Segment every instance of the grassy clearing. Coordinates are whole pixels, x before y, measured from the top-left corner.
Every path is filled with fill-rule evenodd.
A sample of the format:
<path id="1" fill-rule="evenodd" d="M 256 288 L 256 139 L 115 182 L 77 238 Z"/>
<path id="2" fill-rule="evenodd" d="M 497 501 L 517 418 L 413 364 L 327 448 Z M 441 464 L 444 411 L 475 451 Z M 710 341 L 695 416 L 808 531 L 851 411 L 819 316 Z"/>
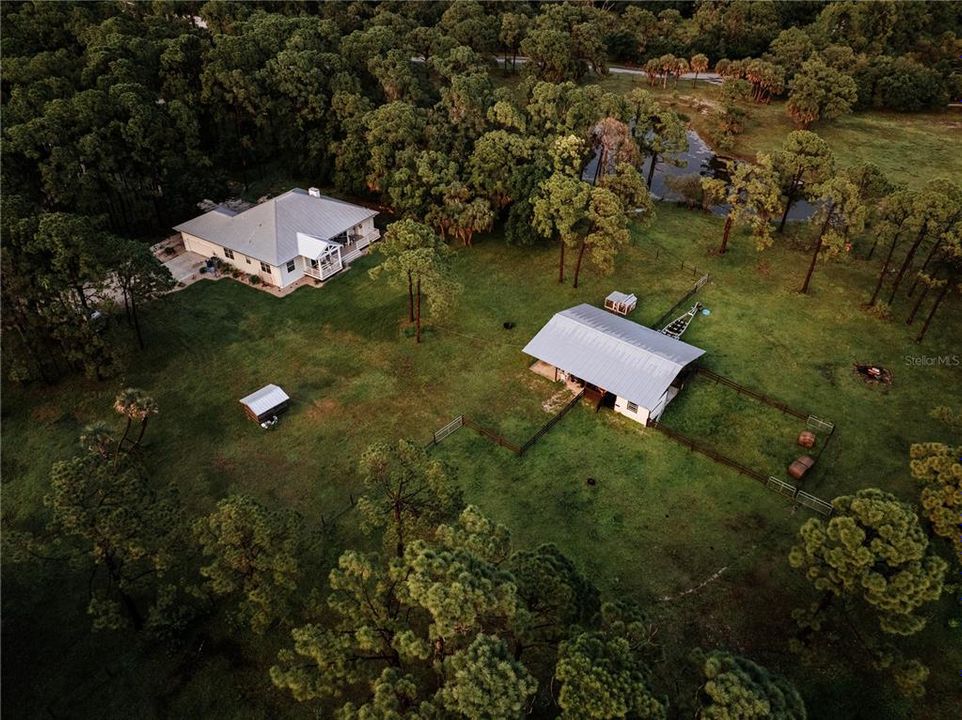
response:
<path id="1" fill-rule="evenodd" d="M 787 466 L 800 455 L 809 452 L 797 446 L 797 434 L 806 428 L 805 420 L 791 416 L 697 374 L 688 384 L 666 411 L 661 422 L 670 428 L 698 440 L 720 453 L 756 471 L 795 483 L 787 475 Z"/>
<path id="2" fill-rule="evenodd" d="M 877 164 L 892 180 L 917 188 L 933 177 L 957 178 L 962 174 L 962 113 L 957 108 L 943 111 L 911 114 L 873 111 L 857 113 L 815 126 L 811 129 L 827 141 L 842 166 L 871 162 Z M 635 87 L 647 89 L 690 121 L 694 129 L 711 145 L 717 147 L 717 128 L 715 119 L 721 108 L 720 87 L 701 82 L 681 81 L 672 88 L 650 87 L 645 77 L 612 74 L 597 83 L 611 91 L 624 93 Z M 751 105 L 745 131 L 737 137 L 734 148 L 728 154 L 744 159 L 751 159 L 759 152 L 770 152 L 779 148 L 789 132 L 796 129 L 786 112 L 784 101 L 776 101 L 766 105 Z"/>
<path id="3" fill-rule="evenodd" d="M 281 300 L 235 281 L 201 282 L 168 298 L 145 318 L 149 349 L 133 359 L 126 377 L 100 384 L 74 379 L 52 388 L 6 388 L 2 462 L 5 521 L 31 526 L 40 522 L 50 463 L 71 454 L 79 427 L 98 419 L 111 419 L 111 397 L 125 384 L 153 391 L 162 411 L 148 430 L 148 459 L 159 482 L 177 484 L 191 510 L 201 512 L 230 492 L 242 491 L 298 510 L 314 523 L 342 508 L 359 488 L 354 459 L 374 439 L 422 438 L 458 413 L 467 413 L 519 441 L 548 419 L 541 404 L 558 387 L 530 372 L 521 348 L 554 312 L 582 301 L 598 304 L 612 288 L 637 293 L 640 302 L 633 319 L 649 324 L 667 310 L 694 280 L 681 261 L 709 270 L 713 279 L 698 295 L 712 315 L 696 318 L 684 339 L 705 349 L 708 367 L 836 422 L 840 431 L 805 488 L 827 499 L 867 486 L 881 486 L 912 502 L 917 495 L 907 471 L 908 444 L 917 440 L 950 440 L 948 430 L 928 417 L 931 408 L 961 394 L 962 376 L 956 367 L 908 366 L 904 356 L 957 354 L 962 332 L 949 304 L 921 347 L 902 323 L 878 321 L 861 310 L 876 264 L 847 258 L 818 268 L 811 296 L 796 294 L 808 258 L 786 241 L 761 255 L 739 234 L 726 257 L 710 255 L 722 228 L 717 218 L 662 205 L 653 228 L 637 231 L 637 245 L 620 258 L 615 276 L 601 279 L 588 271 L 580 289 L 557 285 L 555 248 L 511 248 L 492 236 L 456 253 L 456 266 L 466 289 L 457 309 L 431 326 L 421 347 L 404 333 L 405 294 L 366 274 L 375 259 L 365 259 L 321 289 L 304 288 Z M 819 670 L 801 670 L 785 651 L 791 609 L 808 596 L 784 559 L 804 517 L 761 486 L 621 417 L 580 407 L 568 414 L 523 460 L 462 429 L 435 450 L 456 467 L 469 500 L 512 528 L 518 545 L 555 541 L 607 591 L 651 604 L 666 650 L 665 681 L 687 672 L 683 660 L 692 646 L 726 644 L 790 675 L 803 689 L 816 717 L 905 717 L 905 708 L 855 669 L 865 663 L 842 652 Z M 18 647 L 19 667 L 5 666 L 6 709 L 36 716 L 47 697 L 73 697 L 72 716 L 152 716 L 297 717 L 307 712 L 273 693 L 263 672 L 274 648 L 217 651 L 212 659 L 184 671 L 158 647 L 136 660 L 114 641 L 88 636 L 80 584 L 66 577 L 55 592 L 5 568 L 5 637 Z M 670 408 L 666 420 L 758 462 L 785 461 L 761 438 L 794 438 L 795 429 L 775 429 L 768 407 L 719 397 L 699 379 Z M 926 632 L 913 642 L 933 670 L 923 716 L 942 717 L 956 694 L 960 649 L 944 642 L 948 598 Z M 266 382 L 277 382 L 293 396 L 294 406 L 275 431 L 264 432 L 245 418 L 236 400 Z M 895 370 L 895 384 L 885 392 L 865 385 L 850 370 L 856 359 L 880 363 Z M 104 705 L 105 687 L 87 671 L 100 663 L 127 680 Z M 327 552 L 365 543 L 348 515 Z M 164 692 L 134 676 L 146 668 L 165 686 Z M 27 673 L 47 679 L 30 691 Z M 717 422 L 734 423 L 731 434 L 720 433 Z M 224 628 L 218 648 L 231 636 Z"/>

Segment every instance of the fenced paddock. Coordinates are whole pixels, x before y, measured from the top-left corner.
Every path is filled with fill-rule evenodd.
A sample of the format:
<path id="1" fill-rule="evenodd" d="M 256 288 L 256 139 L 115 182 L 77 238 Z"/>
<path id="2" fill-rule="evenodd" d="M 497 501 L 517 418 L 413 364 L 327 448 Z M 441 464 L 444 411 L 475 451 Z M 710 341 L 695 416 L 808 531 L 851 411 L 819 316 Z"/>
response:
<path id="1" fill-rule="evenodd" d="M 507 449 L 516 455 L 521 457 L 563 418 L 582 398 L 584 394 L 583 390 L 574 396 L 526 441 L 520 445 L 511 441 L 499 432 L 480 424 L 469 417 L 464 415 L 459 415 L 442 427 L 432 433 L 432 439 L 427 443 L 426 448 L 433 447 L 462 427 L 468 427 L 493 443 Z"/>
<path id="2" fill-rule="evenodd" d="M 696 453 L 697 452 L 720 464 L 730 468 L 742 475 L 758 481 L 766 487 L 798 504 L 825 515 L 830 515 L 832 511 L 832 505 L 812 495 L 799 490 L 794 486 L 773 476 L 768 476 L 733 459 L 724 455 L 708 446 L 669 428 L 662 423 L 654 421 L 650 426 Z"/>
<path id="3" fill-rule="evenodd" d="M 670 308 L 651 325 L 652 329 L 661 330 L 670 320 L 674 319 L 677 312 L 679 312 L 703 286 L 709 282 L 711 276 L 707 273 L 703 273 L 699 278 L 674 305 Z M 700 272 L 694 267 L 689 268 L 696 274 Z M 682 262 L 682 269 L 685 270 L 685 264 Z"/>
<path id="4" fill-rule="evenodd" d="M 698 373 L 720 384 L 730 388 L 741 394 L 752 398 L 770 406 L 786 414 L 808 421 L 810 428 L 812 417 L 818 422 L 830 425 L 810 414 L 791 407 L 785 403 L 754 389 L 742 385 L 705 367 L 699 366 L 696 368 Z"/>
<path id="5" fill-rule="evenodd" d="M 786 472 L 789 464 L 801 455 L 812 454 L 817 461 L 811 473 L 825 471 L 818 461 L 835 432 L 835 425 L 823 418 L 788 404 L 755 388 L 748 387 L 709 369 L 702 367 L 666 411 L 655 427 L 684 446 L 761 483 L 775 493 L 805 507 L 827 515 L 832 511 L 830 504 L 808 493 L 800 496 L 801 490 L 790 482 Z M 797 445 L 798 434 L 806 428 L 816 433 L 818 445 L 814 452 Z"/>

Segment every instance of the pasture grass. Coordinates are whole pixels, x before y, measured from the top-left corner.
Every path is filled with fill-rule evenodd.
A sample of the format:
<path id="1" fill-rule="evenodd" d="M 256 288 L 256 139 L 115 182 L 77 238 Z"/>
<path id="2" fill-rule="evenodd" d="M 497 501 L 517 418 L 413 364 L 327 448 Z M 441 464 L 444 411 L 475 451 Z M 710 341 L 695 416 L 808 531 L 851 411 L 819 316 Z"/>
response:
<path id="1" fill-rule="evenodd" d="M 342 510 L 360 490 L 356 458 L 370 442 L 407 437 L 427 442 L 431 431 L 463 412 L 521 442 L 550 417 L 541 405 L 558 387 L 530 372 L 521 347 L 555 312 L 583 301 L 598 304 L 613 289 L 636 293 L 640 304 L 631 319 L 651 324 L 675 303 L 695 279 L 692 264 L 713 277 L 697 296 L 712 312 L 696 318 L 683 339 L 706 350 L 706 366 L 839 425 L 832 445 L 805 483 L 806 490 L 827 499 L 873 485 L 914 503 L 918 493 L 906 470 L 911 442 L 951 440 L 950 431 L 928 416 L 932 408 L 962 395 L 959 367 L 910 365 L 905 356 L 957 354 L 962 342 L 957 305 L 947 304 L 921 346 L 901 320 L 883 321 L 862 311 L 876 265 L 850 256 L 819 266 L 810 295 L 796 293 L 806 267 L 805 237 L 790 236 L 761 254 L 739 233 L 726 256 L 713 255 L 722 221 L 711 216 L 662 204 L 651 228 L 635 228 L 635 242 L 608 278 L 588 270 L 579 289 L 557 283 L 557 248 L 511 248 L 496 233 L 456 252 L 454 264 L 465 293 L 444 318 L 430 318 L 422 345 L 407 333 L 405 291 L 367 273 L 378 257 L 365 258 L 322 288 L 304 288 L 280 299 L 231 280 L 197 283 L 144 312 L 148 350 L 130 356 L 126 375 L 102 383 L 71 378 L 54 387 L 6 387 L 3 406 L 3 512 L 6 525 L 39 528 L 51 463 L 72 455 L 80 427 L 97 420 L 117 421 L 109 406 L 118 389 L 133 384 L 154 393 L 161 410 L 147 430 L 147 460 L 158 483 L 174 483 L 191 512 L 205 512 L 227 494 L 240 491 L 301 512 L 312 526 Z M 432 451 L 453 465 L 468 500 L 512 529 L 517 547 L 555 541 L 609 596 L 636 599 L 651 610 L 667 660 L 657 670 L 666 687 L 692 671 L 685 658 L 692 647 L 724 645 L 787 674 L 803 689 L 813 717 L 905 717 L 906 709 L 850 649 L 826 656 L 817 668 L 805 669 L 786 651 L 791 609 L 808 601 L 810 592 L 785 561 L 798 527 L 808 516 L 765 488 L 623 417 L 582 406 L 574 409 L 521 459 L 464 428 Z M 5 710 L 36 717 L 52 696 L 68 698 L 72 717 L 144 716 L 300 717 L 310 714 L 271 689 L 265 673 L 275 646 L 228 648 L 229 627 L 212 640 L 221 649 L 188 667 L 163 647 L 138 648 L 88 634 L 83 581 L 66 572 L 56 589 L 4 564 L 5 641 L 16 647 L 17 665 L 4 662 Z M 783 465 L 794 450 L 795 422 L 782 426 L 770 407 L 748 403 L 697 378 L 666 411 L 666 422 L 753 464 Z M 911 641 L 932 670 L 928 695 L 915 710 L 928 717 L 945 716 L 955 697 L 961 652 L 946 640 L 951 599 L 946 597 L 924 633 Z M 265 432 L 244 417 L 237 399 L 268 382 L 278 383 L 294 398 L 276 430 Z M 350 512 L 337 525 L 314 580 L 322 586 L 326 564 L 344 547 L 371 547 Z M 869 387 L 851 373 L 854 361 L 870 361 L 894 369 L 895 383 L 888 389 Z M 103 665 L 125 681 L 105 683 L 88 669 Z"/>

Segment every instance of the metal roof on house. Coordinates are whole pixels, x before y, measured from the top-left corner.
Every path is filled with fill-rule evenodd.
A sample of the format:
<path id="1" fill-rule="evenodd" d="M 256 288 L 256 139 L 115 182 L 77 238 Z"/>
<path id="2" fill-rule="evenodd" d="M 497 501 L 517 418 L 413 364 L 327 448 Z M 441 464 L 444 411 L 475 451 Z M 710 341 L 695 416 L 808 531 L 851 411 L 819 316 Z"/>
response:
<path id="1" fill-rule="evenodd" d="M 315 197 L 298 187 L 237 214 L 222 206 L 177 226 L 175 230 L 184 232 L 275 266 L 280 266 L 301 254 L 298 233 L 325 242 L 379 213 L 370 209 L 324 196 Z"/>
<path id="2" fill-rule="evenodd" d="M 684 367 L 704 354 L 703 350 L 626 319 L 587 304 L 582 304 L 555 314 L 525 347 L 523 352 L 648 409 L 653 408 Z"/>
<path id="3" fill-rule="evenodd" d="M 289 397 L 278 385 L 270 384 L 241 399 L 240 402 L 250 409 L 254 416 L 259 417 L 288 401 Z"/>

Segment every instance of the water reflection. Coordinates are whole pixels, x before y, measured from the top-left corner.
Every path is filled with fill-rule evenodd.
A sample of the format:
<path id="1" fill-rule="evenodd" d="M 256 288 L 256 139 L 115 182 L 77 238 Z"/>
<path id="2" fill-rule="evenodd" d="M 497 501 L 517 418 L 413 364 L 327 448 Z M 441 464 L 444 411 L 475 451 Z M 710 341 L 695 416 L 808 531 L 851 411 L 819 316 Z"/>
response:
<path id="1" fill-rule="evenodd" d="M 694 130 L 689 129 L 687 133 L 688 147 L 684 152 L 659 157 L 652 181 L 651 193 L 655 198 L 670 201 L 687 201 L 684 197 L 670 189 L 666 182 L 667 178 L 697 174 L 701 176 L 725 180 L 727 182 L 730 178 L 727 167 L 727 158 L 717 155 Z M 793 205 L 788 216 L 789 220 L 804 220 L 810 218 L 817 208 L 803 199 L 797 199 Z M 601 151 L 597 151 L 584 169 L 582 178 L 593 182 Z M 724 215 L 728 212 L 728 205 L 724 204 L 712 207 L 713 214 Z M 650 158 L 646 158 L 640 170 L 643 177 L 647 177 L 650 165 Z"/>

